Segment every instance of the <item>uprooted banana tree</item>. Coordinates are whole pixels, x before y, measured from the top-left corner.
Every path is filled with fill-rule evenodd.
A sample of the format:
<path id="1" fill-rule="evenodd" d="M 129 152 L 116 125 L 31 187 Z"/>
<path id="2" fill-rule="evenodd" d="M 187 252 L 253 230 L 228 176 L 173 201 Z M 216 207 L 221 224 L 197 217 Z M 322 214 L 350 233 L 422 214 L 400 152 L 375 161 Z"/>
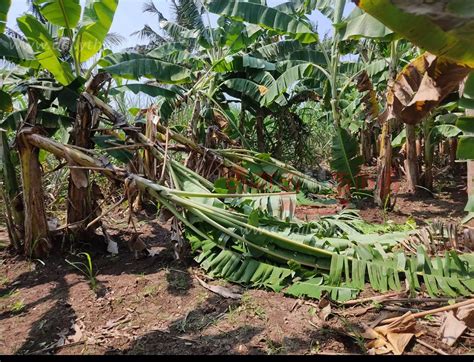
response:
<path id="1" fill-rule="evenodd" d="M 188 29 L 167 21 L 161 23 L 170 35 L 182 33 L 184 40 L 162 45 L 144 55 L 136 53 L 105 54 L 98 62 L 117 77 L 115 95 L 123 87 L 135 93 L 144 92 L 154 97 L 158 104 L 137 113 L 136 124 L 128 124 L 126 117 L 107 104 L 109 76 L 105 71 L 90 79 L 97 62 L 84 72 L 84 62 L 100 49 L 110 27 L 117 1 L 89 1 L 79 27 L 81 8 L 78 1 L 70 1 L 65 12 L 58 1 L 42 2 L 40 10 L 44 17 L 60 28 L 60 38 L 55 39 L 39 21 L 30 16 L 21 17 L 18 22 L 26 39 L 15 39 L 2 35 L 0 46 L 9 51 L 7 59 L 21 65 L 32 64 L 33 79 L 20 68 L 9 74 L 8 93 L 0 93 L 5 120 L 1 124 L 3 170 L 8 208 L 8 228 L 13 244 L 29 256 L 45 255 L 55 246 L 56 236 L 72 235 L 78 242 L 91 236 L 104 216 L 94 195 L 100 193 L 90 175 L 96 173 L 108 178 L 111 185 L 121 185 L 131 206 L 136 196 L 149 198 L 173 217 L 173 233 L 178 242 L 189 242 L 203 268 L 213 275 L 253 286 L 283 290 L 292 295 L 317 297 L 326 292 L 339 301 L 352 298 L 369 282 L 375 290 L 400 290 L 402 279 L 413 292 L 421 290 L 431 295 L 470 295 L 474 290 L 472 279 L 473 255 L 437 246 L 447 240 L 443 234 L 426 239 L 414 247 L 410 241 L 418 234 L 411 225 L 374 226 L 364 222 L 352 211 L 305 223 L 294 216 L 298 202 L 327 202 L 323 196 L 332 193 L 332 185 L 314 179 L 265 153 L 241 149 L 233 137 L 246 144 L 241 129 L 230 112 L 225 94 L 234 94 L 240 97 L 242 105 L 257 116 L 257 133 L 264 134 L 264 116 L 285 111 L 285 117 L 293 113 L 292 107 L 309 99 L 327 98 L 337 129 L 333 149 L 338 156 L 332 162 L 342 184 L 358 187 L 357 174 L 361 163 L 356 142 L 341 125 L 342 96 L 362 70 L 339 77 L 338 67 L 353 65 L 340 62 L 339 41 L 329 49 L 312 47 L 317 39 L 304 15 L 315 8 L 322 9 L 320 2 L 298 2 L 273 9 L 253 2 L 213 0 L 208 9 L 221 15 L 218 29 L 204 26 L 199 12 L 195 14 L 197 29 Z M 67 216 L 65 226 L 51 227 L 46 214 L 40 154 L 43 150 L 63 161 L 58 167 L 68 168 Z M 166 124 L 167 117 L 186 102 L 194 104 L 187 136 Z M 328 6 L 322 10 L 332 14 L 337 34 L 345 1 L 337 1 L 335 8 Z M 12 97 L 26 93 L 29 103 L 24 110 L 12 113 Z M 58 141 L 57 130 L 60 122 L 73 129 L 70 139 Z M 21 189 L 16 179 L 14 161 L 9 150 L 18 150 L 21 173 Z M 136 79 L 151 78 L 154 83 L 121 85 L 122 78 Z M 199 130 L 206 132 L 205 143 L 195 136 Z M 299 119 L 292 115 L 290 127 L 298 127 Z M 62 40 L 63 54 L 55 47 L 56 40 Z M 274 36 L 286 37 L 274 44 Z M 206 116 L 215 124 L 206 125 Z M 195 56 L 197 50 L 202 51 L 202 57 Z M 322 84 L 331 91 L 320 90 Z M 347 32 L 357 33 L 350 26 Z M 181 65 L 172 64 L 178 58 Z M 228 127 L 216 127 L 220 123 Z"/>

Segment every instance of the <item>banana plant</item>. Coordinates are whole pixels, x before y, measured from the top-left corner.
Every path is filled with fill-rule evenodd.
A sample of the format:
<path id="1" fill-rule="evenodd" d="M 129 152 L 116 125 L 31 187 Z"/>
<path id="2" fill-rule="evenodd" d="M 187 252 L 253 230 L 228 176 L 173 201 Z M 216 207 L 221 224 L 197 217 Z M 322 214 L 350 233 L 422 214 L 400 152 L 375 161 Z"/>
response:
<path id="1" fill-rule="evenodd" d="M 407 2 L 394 2 L 387 0 L 362 0 L 357 2 L 357 5 L 397 33 L 429 52 L 423 55 L 424 60 L 417 59 L 420 67 L 423 78 L 418 77 L 414 90 L 408 92 L 415 97 L 408 97 L 408 105 L 395 97 L 392 106 L 394 112 L 407 122 L 413 124 L 418 122 L 452 91 L 456 89 L 474 66 L 474 52 L 469 45 L 474 34 L 474 21 L 471 3 L 467 0 L 461 0 L 444 4 L 437 2 L 418 4 L 411 4 Z M 468 161 L 468 168 L 472 171 L 473 163 Z M 415 106 L 414 110 L 410 112 L 410 106 Z M 430 29 L 429 33 L 425 29 Z"/>
<path id="2" fill-rule="evenodd" d="M 324 69 L 319 65 L 309 63 L 304 54 L 291 56 L 290 48 L 284 49 L 284 56 L 269 61 L 264 58 L 272 52 L 274 36 L 286 37 L 281 43 L 293 42 L 293 49 L 302 49 L 305 43 L 314 43 L 318 37 L 309 27 L 307 18 L 302 14 L 297 15 L 286 10 L 273 9 L 261 4 L 236 2 L 233 8 L 226 2 L 209 2 L 202 6 L 192 1 L 182 1 L 177 22 L 168 21 L 154 8 L 159 17 L 161 27 L 167 38 L 172 40 L 161 45 L 146 54 L 131 54 L 111 55 L 105 58 L 102 64 L 107 71 L 117 76 L 138 79 L 143 76 L 153 80 L 147 84 L 129 84 L 113 91 L 125 89 L 158 97 L 159 116 L 165 123 L 173 112 L 192 99 L 195 107 L 191 131 L 196 134 L 196 124 L 207 117 L 207 126 L 219 117 L 225 119 L 230 133 L 236 136 L 247 149 L 251 146 L 230 111 L 226 95 L 237 97 L 258 122 L 257 131 L 263 128 L 263 120 L 266 116 L 282 114 L 293 102 L 289 90 L 292 84 L 315 76 Z M 218 27 L 214 29 L 205 24 L 204 16 L 208 11 L 219 13 Z M 290 110 L 290 119 L 295 119 L 295 131 L 298 127 L 296 114 Z M 249 9 L 265 16 L 259 17 L 249 16 Z M 259 136 L 260 151 L 265 151 L 263 142 Z M 168 65 L 173 60 L 178 64 L 173 68 Z M 205 129 L 201 128 L 200 134 L 203 141 Z M 176 29 L 180 29 L 180 39 L 177 35 Z M 153 64 L 159 64 L 160 73 Z"/>
<path id="3" fill-rule="evenodd" d="M 112 24 L 113 19 L 119 0 L 88 0 L 83 10 L 78 0 L 39 0 L 35 3 L 41 15 L 49 25 L 45 25 L 41 20 L 30 14 L 17 18 L 18 25 L 34 53 L 35 58 L 42 68 L 50 72 L 58 83 L 66 86 L 70 84 L 78 77 L 82 76 L 89 77 L 92 70 L 97 64 L 93 64 L 88 70 L 83 72 L 82 65 L 96 54 L 102 47 Z M 17 59 L 13 56 L 9 60 L 19 63 L 31 60 L 23 55 L 16 51 Z M 18 46 L 18 42 L 7 36 L 6 40 Z"/>
<path id="4" fill-rule="evenodd" d="M 410 253 L 400 251 L 404 242 L 414 231 L 410 224 L 389 230 L 386 226 L 375 227 L 360 220 L 356 214 L 346 211 L 341 214 L 306 223 L 286 216 L 284 221 L 265 207 L 253 206 L 247 199 L 255 200 L 271 197 L 287 197 L 291 195 L 233 194 L 212 192 L 206 182 L 201 183 L 199 176 L 179 163 L 167 162 L 176 170 L 183 170 L 182 176 L 170 176 L 179 181 L 174 188 L 163 186 L 136 174 L 131 174 L 113 166 L 105 168 L 99 166 L 104 163 L 97 158 L 39 135 L 25 135 L 26 140 L 36 147 L 41 147 L 61 158 L 70 157 L 83 167 L 95 167 L 109 177 L 124 182 L 129 190 L 140 189 L 166 208 L 184 225 L 187 238 L 191 241 L 193 250 L 198 253 L 196 260 L 212 275 L 252 286 L 270 288 L 277 291 L 287 288 L 285 292 L 291 295 L 317 297 L 327 292 L 332 299 L 342 301 L 354 298 L 369 283 L 376 291 L 401 290 L 403 278 L 413 293 L 424 288 L 430 296 L 446 295 L 452 297 L 460 295 L 471 295 L 474 290 L 472 279 L 472 266 L 474 262 L 472 254 L 458 254 L 452 250 L 441 256 L 430 257 L 423 246 Z"/>

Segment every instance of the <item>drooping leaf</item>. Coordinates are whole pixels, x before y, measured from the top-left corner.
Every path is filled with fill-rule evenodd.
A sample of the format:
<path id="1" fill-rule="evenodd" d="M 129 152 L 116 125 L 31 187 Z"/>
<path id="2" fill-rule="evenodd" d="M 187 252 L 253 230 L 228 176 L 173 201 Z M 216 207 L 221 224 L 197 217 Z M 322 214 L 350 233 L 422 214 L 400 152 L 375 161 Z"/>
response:
<path id="1" fill-rule="evenodd" d="M 432 132 L 434 136 L 442 136 L 447 138 L 456 137 L 461 133 L 461 131 L 457 126 L 448 124 L 441 124 L 443 125 L 438 125 L 433 127 Z"/>
<path id="2" fill-rule="evenodd" d="M 129 60 L 104 68 L 105 71 L 129 79 L 133 79 L 137 80 L 143 77 L 154 79 L 163 83 L 177 84 L 186 82 L 190 80 L 190 74 L 189 70 L 181 66 L 165 62 L 157 59 L 144 56 L 134 56 L 134 59 Z"/>
<path id="3" fill-rule="evenodd" d="M 35 61 L 34 52 L 32 48 L 28 43 L 16 38 L 11 37 L 5 34 L 0 34 L 0 52 L 1 56 L 7 60 L 17 64 L 22 64 L 22 63 Z"/>
<path id="4" fill-rule="evenodd" d="M 259 103 L 260 99 L 265 95 L 268 90 L 268 88 L 262 85 L 260 85 L 250 80 L 241 78 L 233 78 L 223 82 L 222 85 L 245 96 L 246 96 L 255 101 Z"/>
<path id="5" fill-rule="evenodd" d="M 327 61 L 322 52 L 310 49 L 301 49 L 303 50 L 298 50 L 293 52 L 289 55 L 289 59 L 292 60 L 298 60 L 307 62 L 320 65 L 327 65 Z"/>
<path id="6" fill-rule="evenodd" d="M 136 84 L 129 84 L 113 88 L 110 90 L 110 94 L 113 95 L 120 93 L 124 91 L 130 91 L 135 94 L 143 93 L 152 97 L 176 98 L 178 95 L 177 93 L 169 89 L 148 84 L 134 83 Z"/>
<path id="7" fill-rule="evenodd" d="M 283 35 L 288 35 L 304 43 L 312 43 L 318 41 L 318 37 L 316 33 L 312 31 L 308 24 L 276 9 L 259 4 L 233 0 L 229 1 L 225 0 L 212 0 L 209 4 L 209 11 L 218 14 L 228 16 L 234 19 L 247 22 L 261 26 L 261 27 L 275 31 Z"/>
<path id="8" fill-rule="evenodd" d="M 285 290 L 285 294 L 287 294 L 299 298 L 304 296 L 317 299 L 321 299 L 323 295 L 327 293 L 331 299 L 341 302 L 347 301 L 355 298 L 360 290 L 348 287 L 340 286 L 334 286 L 328 285 L 323 283 L 323 277 L 316 277 L 304 281 L 300 281 L 293 284 L 287 289 Z"/>
<path id="9" fill-rule="evenodd" d="M 57 49 L 55 48 L 53 40 L 46 28 L 32 15 L 26 15 L 17 19 L 18 25 L 27 39 L 35 53 L 35 57 L 42 66 L 54 75 L 54 76 L 58 82 L 64 85 L 70 84 L 75 78 L 72 72 L 69 64 L 59 59 L 60 55 Z"/>
<path id="10" fill-rule="evenodd" d="M 262 46 L 255 50 L 256 54 L 265 59 L 271 61 L 277 60 L 286 59 L 290 56 L 296 51 L 301 49 L 302 45 L 299 41 L 293 40 L 283 40 L 281 41 Z"/>
<path id="11" fill-rule="evenodd" d="M 356 139 L 350 135 L 348 131 L 338 126 L 333 140 L 331 166 L 332 170 L 336 172 L 336 177 L 338 180 L 340 185 L 343 186 L 348 184 L 356 188 L 360 188 L 360 181 L 358 176 L 360 172 L 360 168 L 363 163 L 363 158 L 359 154 L 358 143 Z"/>
<path id="12" fill-rule="evenodd" d="M 121 162 L 126 164 L 133 159 L 133 154 L 129 151 L 125 149 L 110 149 L 117 147 L 124 146 L 125 144 L 124 142 L 116 138 L 111 136 L 101 135 L 97 135 L 92 138 L 92 140 L 99 148 L 103 150 L 107 153 L 112 157 Z"/>
<path id="13" fill-rule="evenodd" d="M 359 8 L 355 8 L 348 17 L 347 22 L 345 26 L 343 38 L 345 40 L 353 38 L 355 39 L 362 38 L 368 38 L 388 40 L 392 37 L 393 31 L 388 28 L 382 23 L 367 13 L 363 12 Z"/>
<path id="14" fill-rule="evenodd" d="M 312 75 L 315 69 L 312 63 L 304 63 L 295 66 L 288 69 L 276 79 L 275 83 L 270 87 L 262 100 L 262 104 L 268 105 L 275 101 L 280 96 L 287 91 L 289 87 L 305 78 L 306 78 Z"/>
<path id="15" fill-rule="evenodd" d="M 409 124 L 415 124 L 419 122 L 447 96 L 458 88 L 460 83 L 470 73 L 470 68 L 453 63 L 445 58 L 437 57 L 429 53 L 424 53 L 409 64 L 399 73 L 387 96 L 387 100 L 390 111 L 389 117 L 393 117 Z"/>
<path id="16" fill-rule="evenodd" d="M 276 68 L 275 64 L 269 62 L 263 59 L 258 58 L 247 55 L 240 56 L 239 54 L 235 56 L 230 56 L 223 59 L 213 65 L 213 69 L 217 72 L 233 72 L 242 71 L 246 69 L 246 68 L 263 70 L 268 71 L 274 71 Z"/>
<path id="17" fill-rule="evenodd" d="M 201 254 L 195 259 L 208 272 L 210 276 L 221 277 L 234 282 L 250 285 L 257 287 L 266 287 L 278 292 L 283 289 L 285 280 L 295 273 L 290 269 L 276 266 L 255 259 L 248 256 L 244 257 L 238 253 L 228 249 L 223 250 L 217 247 L 217 244 L 209 240 L 201 241 L 197 238 L 188 236 L 191 240 L 194 251 L 198 249 L 202 250 Z"/>
<path id="18" fill-rule="evenodd" d="M 460 101 L 460 106 L 470 109 L 474 109 L 474 71 L 471 71 L 465 83 L 462 97 Z"/>
<path id="19" fill-rule="evenodd" d="M 73 124 L 74 120 L 67 116 L 56 114 L 51 112 L 39 110 L 37 116 L 37 123 L 43 126 L 50 134 L 54 134 L 60 127 L 67 128 Z M 0 127 L 8 129 L 13 131 L 17 129 L 20 123 L 24 120 L 28 110 L 23 110 L 14 112 L 7 116 L 4 120 L 0 121 Z"/>

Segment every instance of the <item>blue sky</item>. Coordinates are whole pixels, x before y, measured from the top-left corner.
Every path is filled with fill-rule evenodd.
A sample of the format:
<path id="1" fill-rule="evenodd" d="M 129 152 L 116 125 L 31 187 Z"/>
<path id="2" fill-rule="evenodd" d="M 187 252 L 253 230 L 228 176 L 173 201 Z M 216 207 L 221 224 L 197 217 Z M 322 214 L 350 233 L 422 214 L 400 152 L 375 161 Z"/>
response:
<path id="1" fill-rule="evenodd" d="M 158 30 L 159 28 L 158 22 L 156 17 L 150 14 L 143 14 L 142 11 L 144 0 L 120 0 L 111 30 L 122 35 L 126 38 L 126 42 L 122 47 L 129 47 L 141 42 L 138 38 L 130 36 L 130 34 L 142 28 L 146 24 L 150 25 L 153 29 Z M 17 29 L 15 19 L 20 15 L 27 10 L 27 4 L 26 0 L 12 0 L 12 5 L 8 17 L 8 26 Z M 319 12 L 315 11 L 309 18 L 318 25 L 318 30 L 321 35 L 331 30 L 331 23 L 323 16 Z M 170 11 L 170 0 L 154 0 L 157 7 L 166 17 L 171 18 Z M 268 0 L 268 6 L 274 6 L 283 2 L 284 0 Z M 354 6 L 350 1 L 346 9 L 346 13 L 350 11 Z M 81 0 L 81 4 L 86 1 Z"/>

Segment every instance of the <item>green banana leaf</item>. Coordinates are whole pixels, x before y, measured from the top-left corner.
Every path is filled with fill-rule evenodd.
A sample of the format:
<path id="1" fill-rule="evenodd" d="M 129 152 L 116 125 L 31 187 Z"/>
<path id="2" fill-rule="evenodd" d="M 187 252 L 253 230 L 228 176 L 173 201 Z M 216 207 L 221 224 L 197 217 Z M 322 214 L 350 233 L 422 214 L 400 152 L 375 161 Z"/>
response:
<path id="1" fill-rule="evenodd" d="M 299 41 L 295 40 L 283 40 L 278 42 L 273 43 L 260 47 L 255 50 L 255 54 L 264 59 L 271 61 L 287 59 L 296 51 L 301 50 L 303 46 Z"/>
<path id="2" fill-rule="evenodd" d="M 248 2 L 231 0 L 212 0 L 208 6 L 210 12 L 230 17 L 236 20 L 248 22 L 276 32 L 282 35 L 288 35 L 295 39 L 305 43 L 312 43 L 318 41 L 318 36 L 311 28 L 308 23 L 298 19 L 274 8 L 269 7 L 260 4 Z"/>
<path id="3" fill-rule="evenodd" d="M 20 39 L 14 38 L 9 36 L 5 34 L 0 34 L 0 54 L 7 60 L 13 63 L 21 65 L 32 68 L 38 68 L 39 64 L 35 57 L 34 52 L 30 45 L 26 42 Z"/>
<path id="4" fill-rule="evenodd" d="M 74 39 L 73 49 L 74 55 L 76 60 L 82 63 L 88 60 L 96 54 L 102 47 L 105 39 L 111 27 L 118 4 L 118 0 L 87 0 L 84 10 L 83 17 L 81 21 L 79 30 Z"/>
<path id="5" fill-rule="evenodd" d="M 358 176 L 364 159 L 359 154 L 358 143 L 355 137 L 351 136 L 348 131 L 338 126 L 333 140 L 332 151 L 331 169 L 336 172 L 336 177 L 339 181 L 339 185 L 343 186 L 348 184 L 356 188 L 360 188 L 360 181 Z"/>
<path id="6" fill-rule="evenodd" d="M 262 100 L 262 105 L 268 105 L 275 101 L 279 97 L 287 91 L 289 87 L 300 81 L 313 75 L 315 71 L 315 66 L 311 63 L 304 63 L 292 67 L 283 72 L 276 80 L 274 84 L 270 87 L 264 96 Z"/>
<path id="7" fill-rule="evenodd" d="M 152 97 L 163 97 L 171 99 L 171 98 L 175 98 L 179 95 L 177 93 L 171 90 L 153 85 L 136 83 L 134 84 L 129 84 L 113 88 L 109 91 L 111 95 L 115 95 L 121 93 L 125 91 L 130 91 L 135 94 L 143 93 Z"/>
<path id="8" fill-rule="evenodd" d="M 64 85 L 70 84 L 75 78 L 68 63 L 64 62 L 59 59 L 60 55 L 57 49 L 55 48 L 53 39 L 43 24 L 38 21 L 33 15 L 26 15 L 16 19 L 19 27 L 27 39 L 35 53 L 35 57 L 42 66 L 54 75 L 54 76 L 58 82 Z"/>
<path id="9" fill-rule="evenodd" d="M 5 0 L 0 3 L 0 33 L 1 35 L 4 31 L 6 27 L 7 15 L 11 5 L 11 0 Z"/>
<path id="10" fill-rule="evenodd" d="M 456 127 L 460 129 L 464 133 L 459 139 L 457 151 L 457 158 L 460 160 L 474 160 L 474 117 L 460 117 L 456 123 Z"/>
<path id="11" fill-rule="evenodd" d="M 359 7 L 394 31 L 418 46 L 433 54 L 445 57 L 456 63 L 474 67 L 474 48 L 471 43 L 474 36 L 474 8 L 471 0 L 458 0 L 446 2 L 436 1 L 411 2 L 407 1 L 377 0 L 360 0 L 356 2 Z"/>
<path id="12" fill-rule="evenodd" d="M 40 6 L 40 11 L 44 18 L 52 24 L 69 29 L 74 29 L 79 22 L 81 14 L 81 7 L 78 0 L 37 0 L 36 4 Z"/>
<path id="13" fill-rule="evenodd" d="M 104 68 L 104 70 L 114 75 L 118 75 L 124 78 L 138 80 L 142 77 L 153 79 L 163 83 L 176 84 L 189 82 L 191 73 L 187 68 L 166 62 L 151 57 L 143 56 L 133 55 L 131 60 L 127 60 Z"/>
<path id="14" fill-rule="evenodd" d="M 354 9 L 345 21 L 344 27 L 343 40 L 351 39 L 368 38 L 383 40 L 391 40 L 393 37 L 393 31 L 388 28 L 382 23 L 367 13 L 364 12 L 358 8 L 354 8 Z"/>

